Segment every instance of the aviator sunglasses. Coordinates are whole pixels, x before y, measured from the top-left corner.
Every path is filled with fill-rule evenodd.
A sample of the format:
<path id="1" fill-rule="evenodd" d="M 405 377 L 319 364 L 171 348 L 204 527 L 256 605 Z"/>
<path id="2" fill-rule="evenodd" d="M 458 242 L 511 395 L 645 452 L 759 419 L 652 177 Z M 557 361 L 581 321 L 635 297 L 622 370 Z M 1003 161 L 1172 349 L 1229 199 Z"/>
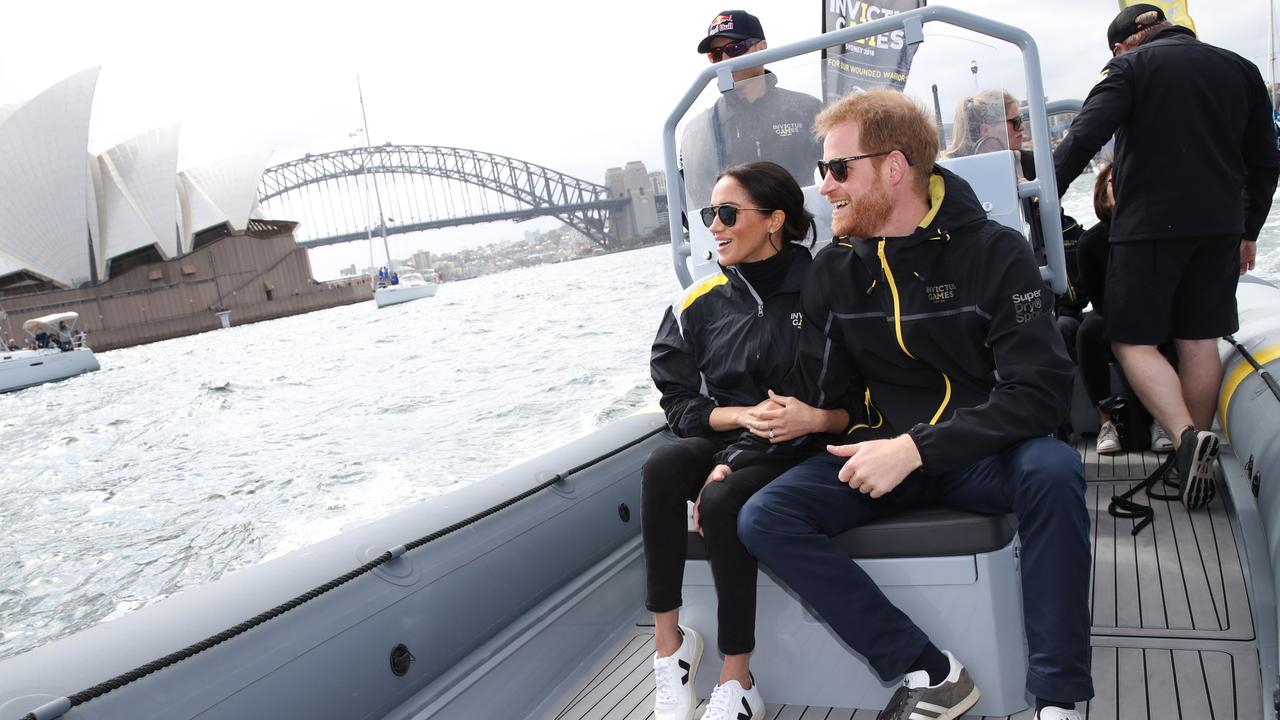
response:
<path id="1" fill-rule="evenodd" d="M 1024 122 L 1023 118 L 1020 116 L 1015 116 L 1015 117 L 1006 119 L 1006 122 L 1011 125 L 1014 131 L 1018 131 L 1022 129 Z"/>
<path id="2" fill-rule="evenodd" d="M 858 160 L 888 155 L 895 150 L 887 150 L 880 152 L 837 158 L 827 161 L 817 161 L 817 167 L 821 178 L 825 179 L 829 170 L 836 182 L 844 182 L 848 179 L 849 164 Z M 908 157 L 908 165 L 910 161 Z"/>
<path id="3" fill-rule="evenodd" d="M 704 225 L 709 228 L 718 216 L 724 226 L 731 227 L 736 223 L 738 212 L 748 210 L 771 214 L 772 210 L 760 208 L 743 208 L 731 205 L 721 204 L 701 208 L 699 212 Z"/>
<path id="4" fill-rule="evenodd" d="M 713 48 L 706 53 L 711 63 L 718 63 L 726 56 L 732 58 L 740 56 L 744 54 L 759 41 L 751 39 L 744 39 L 732 42 L 720 47 Z"/>

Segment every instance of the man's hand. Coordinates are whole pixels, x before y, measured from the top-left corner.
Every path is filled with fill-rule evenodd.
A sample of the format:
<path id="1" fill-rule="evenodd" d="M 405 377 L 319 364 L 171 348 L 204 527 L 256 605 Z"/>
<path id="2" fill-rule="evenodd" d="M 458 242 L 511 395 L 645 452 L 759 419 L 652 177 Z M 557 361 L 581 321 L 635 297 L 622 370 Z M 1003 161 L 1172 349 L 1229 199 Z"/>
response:
<path id="1" fill-rule="evenodd" d="M 839 479 L 851 487 L 876 499 L 892 491 L 912 472 L 923 464 L 913 439 L 906 434 L 888 440 L 876 440 L 848 445 L 830 445 L 826 448 L 830 454 L 849 458 L 838 474 Z"/>
<path id="2" fill-rule="evenodd" d="M 708 476 L 704 484 L 703 489 L 705 490 L 706 485 L 715 482 L 720 482 L 726 479 L 732 471 L 728 465 L 721 464 L 715 466 Z M 702 493 L 701 490 L 694 504 L 693 517 L 693 522 L 694 530 L 703 536 L 703 531 L 700 522 L 700 505 Z"/>
<path id="3" fill-rule="evenodd" d="M 1244 275 L 1255 268 L 1256 262 L 1257 244 L 1256 239 L 1243 239 L 1240 245 L 1240 262 L 1239 275 Z"/>

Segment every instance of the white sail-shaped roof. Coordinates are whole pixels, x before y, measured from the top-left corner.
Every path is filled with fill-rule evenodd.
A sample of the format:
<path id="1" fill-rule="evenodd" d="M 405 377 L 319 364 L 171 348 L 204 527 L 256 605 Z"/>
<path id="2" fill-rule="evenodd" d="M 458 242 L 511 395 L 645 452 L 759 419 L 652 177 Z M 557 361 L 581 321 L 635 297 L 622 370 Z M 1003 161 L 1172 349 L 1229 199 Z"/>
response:
<path id="1" fill-rule="evenodd" d="M 190 176 L 186 170 L 178 174 L 178 191 L 182 216 L 181 229 L 182 252 L 188 252 L 192 249 L 194 233 L 215 225 L 230 222 L 228 215 L 215 205 L 202 189 Z"/>
<path id="2" fill-rule="evenodd" d="M 177 243 L 177 209 L 174 200 L 179 127 L 175 124 L 153 130 L 116 146 L 98 157 L 101 178 L 98 210 L 101 221 L 100 247 L 104 265 L 111 258 L 151 245 L 156 245 L 165 258 L 176 257 L 181 251 Z"/>
<path id="3" fill-rule="evenodd" d="M 204 165 L 183 170 L 183 175 L 217 208 L 225 215 L 225 219 L 237 230 L 244 230 L 256 203 L 259 183 L 270 159 L 271 152 L 254 152 L 226 158 Z M 204 228 L 197 225 L 192 231 L 197 231 Z"/>
<path id="4" fill-rule="evenodd" d="M 17 265 L 68 287 L 90 277 L 87 192 L 90 185 L 88 166 L 85 160 L 91 107 L 99 70 L 92 68 L 68 77 L 14 110 L 0 124 L 0 250 L 12 261 L 1 265 Z"/>

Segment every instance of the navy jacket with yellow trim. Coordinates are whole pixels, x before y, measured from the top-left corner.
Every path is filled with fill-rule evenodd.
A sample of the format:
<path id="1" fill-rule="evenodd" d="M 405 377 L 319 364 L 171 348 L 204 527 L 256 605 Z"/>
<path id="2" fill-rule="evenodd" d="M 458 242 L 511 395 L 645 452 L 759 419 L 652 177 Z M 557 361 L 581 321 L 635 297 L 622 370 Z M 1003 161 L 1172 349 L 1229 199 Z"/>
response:
<path id="1" fill-rule="evenodd" d="M 916 232 L 904 238 L 838 239 L 817 255 L 802 293 L 803 328 L 795 367 L 785 386 L 788 392 L 817 407 L 832 408 L 842 397 L 866 395 L 865 410 L 846 439 L 851 442 L 910 433 L 920 451 L 925 474 L 937 475 L 965 467 L 1025 439 L 1052 434 L 1068 412 L 1073 369 L 1052 316 L 1053 296 L 1042 280 L 1027 241 L 1017 232 L 987 218 L 968 183 L 943 168 L 935 168 L 931 184 L 932 209 Z M 718 458 L 736 468 L 788 450 L 745 435 Z"/>
<path id="2" fill-rule="evenodd" d="M 698 281 L 682 292 L 665 312 L 652 347 L 650 372 L 661 395 L 660 402 L 672 430 L 681 437 L 703 436 L 718 437 L 728 443 L 737 437 L 737 432 L 716 433 L 709 424 L 710 411 L 718 406 L 753 406 L 767 398 L 768 389 L 779 390 L 792 364 L 800 332 L 799 304 L 802 281 L 812 261 L 808 249 L 790 242 L 783 250 L 791 260 L 784 283 L 768 297 L 761 298 L 734 266 Z"/>

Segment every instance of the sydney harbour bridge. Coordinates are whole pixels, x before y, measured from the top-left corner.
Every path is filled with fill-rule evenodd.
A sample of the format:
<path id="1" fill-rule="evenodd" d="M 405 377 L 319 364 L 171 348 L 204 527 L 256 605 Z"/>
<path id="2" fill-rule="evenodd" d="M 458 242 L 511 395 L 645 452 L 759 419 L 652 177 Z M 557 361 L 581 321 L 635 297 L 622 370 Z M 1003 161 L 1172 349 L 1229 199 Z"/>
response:
<path id="1" fill-rule="evenodd" d="M 628 196 L 610 197 L 609 188 L 526 161 L 489 152 L 444 146 L 385 144 L 309 155 L 266 169 L 259 187 L 258 199 L 265 216 L 299 220 L 298 237 L 300 246 L 316 247 L 380 236 L 384 228 L 387 235 L 505 220 L 519 221 L 552 215 L 602 246 L 618 238 L 618 217 L 631 201 Z"/>

